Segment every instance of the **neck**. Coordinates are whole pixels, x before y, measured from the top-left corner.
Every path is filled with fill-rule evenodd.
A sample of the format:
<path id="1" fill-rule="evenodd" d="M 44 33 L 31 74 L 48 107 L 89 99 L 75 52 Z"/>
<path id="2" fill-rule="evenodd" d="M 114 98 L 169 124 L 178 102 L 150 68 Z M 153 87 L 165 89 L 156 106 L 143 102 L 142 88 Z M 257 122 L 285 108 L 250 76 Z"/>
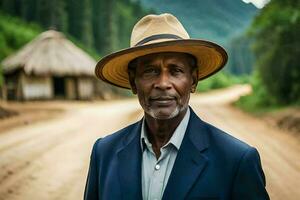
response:
<path id="1" fill-rule="evenodd" d="M 156 119 L 145 113 L 145 118 L 148 136 L 150 142 L 151 142 L 153 149 L 159 151 L 162 146 L 163 146 L 169 141 L 173 134 L 175 130 L 183 119 L 187 111 L 187 108 L 186 108 L 176 116 L 173 118 L 164 120 Z"/>

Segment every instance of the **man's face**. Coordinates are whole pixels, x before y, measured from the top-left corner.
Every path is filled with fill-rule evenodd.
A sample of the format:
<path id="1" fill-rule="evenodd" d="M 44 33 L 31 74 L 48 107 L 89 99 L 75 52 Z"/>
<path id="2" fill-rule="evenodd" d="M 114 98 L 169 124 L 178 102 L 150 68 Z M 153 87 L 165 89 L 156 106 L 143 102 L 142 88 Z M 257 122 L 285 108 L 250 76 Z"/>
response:
<path id="1" fill-rule="evenodd" d="M 138 95 L 139 101 L 145 113 L 156 119 L 171 119 L 187 109 L 190 96 L 190 92 L 194 92 L 197 85 L 197 71 L 191 68 L 192 61 L 191 57 L 183 53 L 158 53 L 144 56 L 137 59 L 135 65 L 135 72 L 129 70 L 129 75 L 133 93 Z"/>

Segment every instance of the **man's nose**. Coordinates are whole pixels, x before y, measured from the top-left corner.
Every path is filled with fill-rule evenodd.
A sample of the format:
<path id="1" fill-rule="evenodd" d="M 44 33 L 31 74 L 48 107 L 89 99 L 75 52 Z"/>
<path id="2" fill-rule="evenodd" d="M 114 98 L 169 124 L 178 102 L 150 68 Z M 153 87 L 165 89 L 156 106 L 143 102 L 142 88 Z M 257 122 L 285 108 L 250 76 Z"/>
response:
<path id="1" fill-rule="evenodd" d="M 154 86 L 157 89 L 166 90 L 171 89 L 172 85 L 170 81 L 170 78 L 167 72 L 160 72 L 162 73 L 158 76 Z"/>

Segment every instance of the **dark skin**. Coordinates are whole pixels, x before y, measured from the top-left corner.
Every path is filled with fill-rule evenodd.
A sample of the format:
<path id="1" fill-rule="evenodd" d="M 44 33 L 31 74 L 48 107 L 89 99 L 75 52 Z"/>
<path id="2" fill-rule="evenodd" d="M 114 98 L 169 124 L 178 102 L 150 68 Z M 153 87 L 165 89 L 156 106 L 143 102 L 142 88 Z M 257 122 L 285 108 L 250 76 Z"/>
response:
<path id="1" fill-rule="evenodd" d="M 191 93 L 195 92 L 198 81 L 195 60 L 189 55 L 182 53 L 166 52 L 147 55 L 137 58 L 129 67 L 129 78 L 132 90 L 133 93 L 138 95 L 139 101 L 145 113 L 145 118 L 148 136 L 157 159 L 159 158 L 161 153 L 160 150 L 171 138 L 175 130 L 184 117 L 187 111 L 190 94 Z"/>

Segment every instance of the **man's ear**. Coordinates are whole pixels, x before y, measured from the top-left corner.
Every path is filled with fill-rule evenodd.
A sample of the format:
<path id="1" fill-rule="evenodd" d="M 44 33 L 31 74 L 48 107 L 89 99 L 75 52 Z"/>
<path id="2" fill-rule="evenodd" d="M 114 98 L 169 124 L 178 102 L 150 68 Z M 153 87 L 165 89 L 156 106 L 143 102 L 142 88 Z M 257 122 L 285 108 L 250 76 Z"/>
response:
<path id="1" fill-rule="evenodd" d="M 130 82 L 131 89 L 133 93 L 133 94 L 137 94 L 137 91 L 135 81 L 135 69 L 128 68 L 129 84 Z"/>
<path id="2" fill-rule="evenodd" d="M 191 93 L 194 93 L 196 90 L 198 82 L 198 69 L 196 69 L 192 71 L 192 82 L 193 80 L 191 88 Z"/>

